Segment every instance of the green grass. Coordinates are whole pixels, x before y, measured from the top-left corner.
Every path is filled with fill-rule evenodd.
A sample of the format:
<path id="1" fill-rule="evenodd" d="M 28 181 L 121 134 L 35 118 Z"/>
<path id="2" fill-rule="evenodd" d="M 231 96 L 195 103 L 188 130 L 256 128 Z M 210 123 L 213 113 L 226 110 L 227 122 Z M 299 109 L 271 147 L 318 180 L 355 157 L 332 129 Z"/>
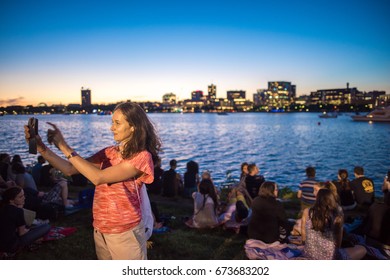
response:
<path id="1" fill-rule="evenodd" d="M 62 239 L 51 241 L 43 242 L 39 249 L 37 251 L 29 252 L 28 250 L 24 250 L 20 253 L 16 255 L 15 259 L 42 260 L 90 260 L 97 259 L 94 250 L 93 232 L 92 223 L 92 216 L 91 209 L 83 209 L 78 212 L 68 216 L 62 216 L 54 222 L 49 223 L 53 226 L 68 227 L 76 227 L 77 231 L 73 234 Z"/>
<path id="2" fill-rule="evenodd" d="M 159 234 L 154 233 L 150 239 L 153 243 L 152 249 L 148 249 L 148 258 L 155 260 L 201 260 L 246 259 L 244 249 L 244 245 L 247 238 L 244 234 L 236 234 L 232 231 L 222 229 L 221 227 L 213 229 L 195 229 L 189 228 L 184 224 L 183 220 L 187 217 L 191 216 L 193 211 L 193 203 L 192 199 L 169 199 L 152 195 L 150 200 L 157 203 L 160 214 L 174 218 L 170 220 L 168 226 L 171 230 L 170 232 Z M 14 259 L 41 260 L 92 260 L 96 259 L 94 247 L 92 221 L 92 213 L 91 209 L 83 209 L 78 212 L 67 216 L 62 216 L 56 221 L 50 224 L 54 226 L 71 227 L 76 227 L 77 231 L 73 234 L 60 240 L 44 242 L 38 250 L 31 252 L 24 250 L 16 255 Z M 295 199 L 291 199 L 284 203 L 288 218 L 295 218 L 299 210 L 299 202 Z M 77 193 L 80 189 L 71 187 L 73 192 Z"/>

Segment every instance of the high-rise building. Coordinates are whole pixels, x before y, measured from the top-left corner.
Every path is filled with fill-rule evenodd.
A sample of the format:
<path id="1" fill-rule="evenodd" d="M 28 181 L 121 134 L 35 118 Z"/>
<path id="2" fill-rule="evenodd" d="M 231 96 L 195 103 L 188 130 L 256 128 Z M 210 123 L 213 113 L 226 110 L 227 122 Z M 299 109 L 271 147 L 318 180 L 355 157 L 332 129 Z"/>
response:
<path id="1" fill-rule="evenodd" d="M 87 88 L 85 90 L 83 86 L 81 89 L 81 107 L 84 108 L 90 106 L 92 104 L 91 101 L 91 90 Z"/>
<path id="2" fill-rule="evenodd" d="M 216 99 L 216 85 L 212 84 L 208 86 L 208 100 L 212 102 L 214 102 Z"/>
<path id="3" fill-rule="evenodd" d="M 334 105 L 342 105 L 354 103 L 356 104 L 358 100 L 364 100 L 363 93 L 359 92 L 356 87 L 350 88 L 348 83 L 347 83 L 346 88 L 326 89 L 321 89 L 314 92 L 311 92 L 310 96 L 310 100 L 311 104 Z"/>
<path id="4" fill-rule="evenodd" d="M 255 106 L 259 106 L 266 105 L 267 103 L 267 96 L 268 89 L 257 89 L 257 92 L 253 94 L 253 102 Z"/>
<path id="5" fill-rule="evenodd" d="M 268 93 L 267 104 L 268 106 L 277 108 L 281 108 L 290 106 L 293 102 L 296 95 L 296 86 L 291 84 L 291 82 L 279 81 L 271 81 L 273 82 L 268 82 L 268 90 L 267 95 Z"/>
<path id="6" fill-rule="evenodd" d="M 230 90 L 232 91 L 227 91 L 227 99 L 230 101 L 234 101 L 234 99 L 245 99 L 246 97 L 246 91 L 240 90 Z"/>
<path id="7" fill-rule="evenodd" d="M 203 91 L 199 90 L 195 91 L 194 90 L 191 94 L 191 100 L 194 101 L 204 101 L 204 98 Z"/>
<path id="8" fill-rule="evenodd" d="M 248 100 L 246 100 L 246 91 L 242 90 L 230 90 L 232 91 L 227 91 L 227 99 L 231 104 L 233 106 L 234 110 L 241 111 L 248 111 L 249 109 L 249 107 L 253 107 L 253 103 Z"/>

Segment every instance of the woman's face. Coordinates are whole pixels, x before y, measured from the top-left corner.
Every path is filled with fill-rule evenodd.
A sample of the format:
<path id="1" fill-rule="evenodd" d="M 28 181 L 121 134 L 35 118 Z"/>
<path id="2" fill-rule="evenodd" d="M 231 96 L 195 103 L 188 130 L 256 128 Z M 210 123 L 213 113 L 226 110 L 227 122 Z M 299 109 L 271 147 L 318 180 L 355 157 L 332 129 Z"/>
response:
<path id="1" fill-rule="evenodd" d="M 22 189 L 21 192 L 17 195 L 16 196 L 13 200 L 10 201 L 11 203 L 17 206 L 21 206 L 24 205 L 25 199 L 24 191 Z"/>
<path id="2" fill-rule="evenodd" d="M 129 139 L 134 131 L 134 127 L 130 126 L 121 110 L 116 110 L 113 115 L 112 117 L 112 121 L 111 130 L 113 132 L 114 136 L 114 140 L 117 142 L 121 142 L 124 140 Z"/>

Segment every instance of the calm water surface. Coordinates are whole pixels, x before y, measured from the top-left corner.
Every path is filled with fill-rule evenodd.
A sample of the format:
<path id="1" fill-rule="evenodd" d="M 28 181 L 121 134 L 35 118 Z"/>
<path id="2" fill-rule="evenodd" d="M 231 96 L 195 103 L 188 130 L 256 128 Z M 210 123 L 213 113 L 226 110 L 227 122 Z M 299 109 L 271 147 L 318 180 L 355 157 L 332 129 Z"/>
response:
<path id="1" fill-rule="evenodd" d="M 242 162 L 255 162 L 266 179 L 275 181 L 282 186 L 296 187 L 305 176 L 305 168 L 310 165 L 316 167 L 318 180 L 333 180 L 337 178 L 337 169 L 346 168 L 353 178 L 353 166 L 358 165 L 364 166 L 366 175 L 373 178 L 378 194 L 385 174 L 390 167 L 390 124 L 371 124 L 363 122 L 353 122 L 349 116 L 343 115 L 335 119 L 320 119 L 317 113 L 300 113 L 278 114 L 256 113 L 237 113 L 224 116 L 215 114 L 148 114 L 155 125 L 163 143 L 162 164 L 163 169 L 168 169 L 170 160 L 174 158 L 178 161 L 177 171 L 182 174 L 185 172 L 185 165 L 190 159 L 199 163 L 200 171 L 209 170 L 218 186 L 227 180 L 227 173 L 233 179 L 238 179 Z M 44 131 L 48 129 L 47 121 L 56 123 L 62 131 L 69 144 L 83 156 L 88 156 L 105 147 L 114 143 L 110 128 L 112 116 L 82 115 L 38 115 L 41 135 L 45 135 Z M 7 152 L 13 155 L 19 153 L 26 165 L 36 160 L 36 156 L 27 154 L 27 146 L 24 140 L 23 126 L 27 121 L 29 116 L 5 116 L 0 118 L 0 128 L 2 135 L 0 142 L 0 152 Z"/>

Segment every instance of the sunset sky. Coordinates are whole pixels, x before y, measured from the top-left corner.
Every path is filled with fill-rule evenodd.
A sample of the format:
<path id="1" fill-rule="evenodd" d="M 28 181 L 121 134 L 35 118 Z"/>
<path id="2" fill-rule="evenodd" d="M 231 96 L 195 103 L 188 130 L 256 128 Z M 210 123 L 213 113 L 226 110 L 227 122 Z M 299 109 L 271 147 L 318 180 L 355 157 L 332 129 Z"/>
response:
<path id="1" fill-rule="evenodd" d="M 80 88 L 85 87 L 92 89 L 92 103 L 109 103 L 130 99 L 134 101 L 160 101 L 163 94 L 173 92 L 181 99 L 189 98 L 192 90 L 202 90 L 207 92 L 207 86 L 212 83 L 217 84 L 217 97 L 226 97 L 226 90 L 245 90 L 249 100 L 257 89 L 267 88 L 267 81 L 289 81 L 296 85 L 298 95 L 307 94 L 318 89 L 345 88 L 347 82 L 362 91 L 383 90 L 390 94 L 390 2 L 384 0 L 358 1 L 299 1 L 284 0 L 264 1 L 245 0 L 203 1 L 98 1 L 40 1 L 0 0 L 0 106 L 36 104 L 43 102 L 50 104 L 81 103 Z"/>

